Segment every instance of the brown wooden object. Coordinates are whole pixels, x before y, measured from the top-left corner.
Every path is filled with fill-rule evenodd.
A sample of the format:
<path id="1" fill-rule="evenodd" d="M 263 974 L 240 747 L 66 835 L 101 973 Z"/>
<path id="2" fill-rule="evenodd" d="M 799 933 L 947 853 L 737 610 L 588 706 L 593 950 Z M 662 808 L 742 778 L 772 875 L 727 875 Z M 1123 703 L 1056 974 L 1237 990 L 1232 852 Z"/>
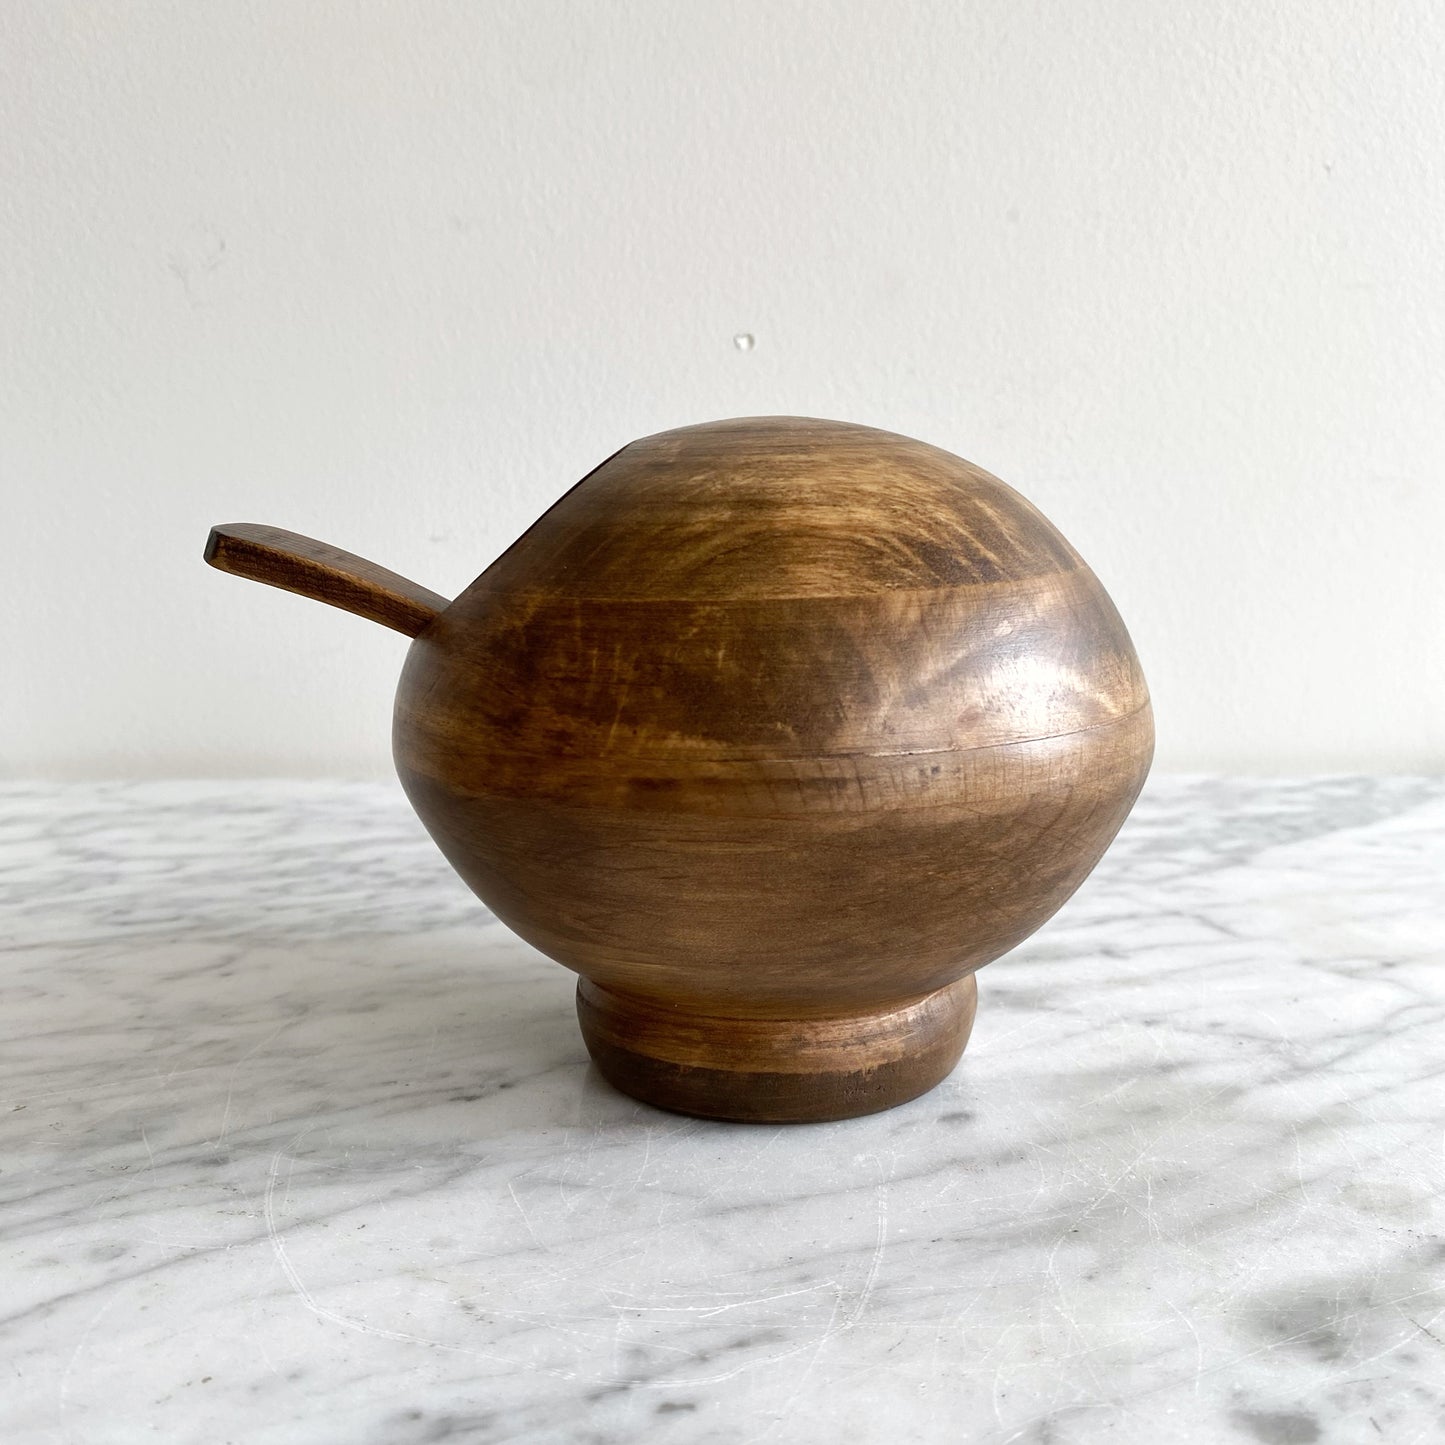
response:
<path id="1" fill-rule="evenodd" d="M 580 974 L 578 1016 L 597 1067 L 619 1088 L 663 1107 L 720 1118 L 775 1121 L 831 1120 L 885 1108 L 928 1090 L 953 1068 L 966 1042 L 977 999 L 972 972 L 1025 939 L 1071 895 L 1111 842 L 1145 779 L 1154 742 L 1148 692 L 1124 624 L 1097 579 L 1053 526 L 1014 490 L 955 456 L 901 436 L 837 422 L 756 417 L 690 427 L 634 441 L 578 483 L 452 603 L 347 554 L 267 528 L 218 528 L 206 555 L 219 566 L 347 608 L 414 635 L 395 702 L 394 755 L 404 788 L 444 855 L 497 915 L 537 948 Z"/>
<path id="2" fill-rule="evenodd" d="M 447 606 L 447 599 L 363 558 L 308 537 L 269 526 L 242 523 L 217 525 L 209 532 L 203 559 L 218 569 L 321 601 L 377 622 L 414 638 Z"/>

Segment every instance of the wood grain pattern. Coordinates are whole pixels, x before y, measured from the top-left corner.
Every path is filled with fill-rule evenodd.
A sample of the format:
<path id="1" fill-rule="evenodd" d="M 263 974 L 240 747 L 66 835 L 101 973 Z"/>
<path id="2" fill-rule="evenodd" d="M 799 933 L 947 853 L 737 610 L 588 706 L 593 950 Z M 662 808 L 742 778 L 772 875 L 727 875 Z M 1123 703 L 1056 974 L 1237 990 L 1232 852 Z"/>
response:
<path id="1" fill-rule="evenodd" d="M 935 447 L 868 428 L 795 418 L 752 418 L 681 429 L 632 443 L 581 481 L 418 635 L 397 693 L 393 749 L 403 785 L 433 837 L 467 883 L 519 934 L 580 975 L 578 1011 L 592 1056 L 614 1084 L 662 1106 L 721 1117 L 777 1121 L 836 1118 L 894 1104 L 928 1089 L 954 1066 L 974 1016 L 973 972 L 1036 930 L 1087 876 L 1127 814 L 1148 770 L 1154 738 L 1148 692 L 1126 629 L 1097 579 L 1041 513 L 997 479 Z"/>
<path id="2" fill-rule="evenodd" d="M 381 566 L 320 541 L 274 527 L 257 524 L 220 524 L 210 531 L 203 559 L 217 569 L 302 595 L 377 622 L 414 638 L 447 606 L 447 599 Z"/>
<path id="3" fill-rule="evenodd" d="M 600 1072 L 617 1088 L 661 1107 L 704 1117 L 774 1123 L 819 1122 L 876 1112 L 927 1091 L 955 1067 L 966 1045 L 976 1011 L 977 987 L 971 974 L 941 990 L 895 1008 L 816 1019 L 701 1018 L 639 996 L 617 995 L 584 978 L 577 987 L 577 1011 L 584 1038 Z"/>

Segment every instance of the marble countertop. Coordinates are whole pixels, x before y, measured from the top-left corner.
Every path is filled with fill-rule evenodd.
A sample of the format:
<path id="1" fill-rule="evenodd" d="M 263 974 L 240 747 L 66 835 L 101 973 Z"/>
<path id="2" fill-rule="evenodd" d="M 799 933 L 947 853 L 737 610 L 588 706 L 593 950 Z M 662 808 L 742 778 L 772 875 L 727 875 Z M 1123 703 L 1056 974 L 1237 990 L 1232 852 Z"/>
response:
<path id="1" fill-rule="evenodd" d="M 591 1070 L 573 1018 L 572 979 L 491 921 L 436 854 L 394 787 L 332 784 L 169 784 L 0 788 L 0 1438 L 14 1442 L 631 1442 L 897 1442 L 1340 1445 L 1445 1439 L 1445 779 L 1260 781 L 1156 780 L 1098 872 L 1048 928 L 981 974 L 979 1021 L 962 1065 L 933 1094 L 881 1116 L 819 1126 L 728 1126 L 664 1114 L 615 1093 Z"/>

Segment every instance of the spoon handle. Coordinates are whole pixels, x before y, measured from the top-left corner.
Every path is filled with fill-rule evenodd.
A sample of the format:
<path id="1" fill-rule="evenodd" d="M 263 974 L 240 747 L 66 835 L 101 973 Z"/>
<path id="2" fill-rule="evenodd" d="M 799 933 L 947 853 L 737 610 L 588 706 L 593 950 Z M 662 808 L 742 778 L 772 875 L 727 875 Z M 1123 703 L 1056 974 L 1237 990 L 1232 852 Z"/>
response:
<path id="1" fill-rule="evenodd" d="M 271 585 L 351 612 L 415 638 L 448 604 L 448 599 L 370 561 L 317 540 L 267 525 L 239 523 L 216 526 L 210 532 L 204 554 L 205 561 L 219 570 Z"/>

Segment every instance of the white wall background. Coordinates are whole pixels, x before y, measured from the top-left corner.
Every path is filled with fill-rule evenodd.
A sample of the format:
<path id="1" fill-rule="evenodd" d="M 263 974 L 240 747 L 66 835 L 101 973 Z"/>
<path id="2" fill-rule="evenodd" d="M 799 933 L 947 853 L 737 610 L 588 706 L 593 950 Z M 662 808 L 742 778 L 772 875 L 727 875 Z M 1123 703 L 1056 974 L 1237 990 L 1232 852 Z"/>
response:
<path id="1" fill-rule="evenodd" d="M 1440 770 L 1445 754 L 1445 9 L 1433 0 L 975 0 L 414 0 L 226 0 L 92 4 L 7 0 L 0 8 L 0 579 L 4 604 L 0 771 L 13 776 L 386 772 L 390 697 L 406 641 L 368 623 L 204 569 L 199 550 L 212 521 L 257 519 L 324 537 L 450 593 L 458 590 L 568 484 L 633 436 L 714 416 L 785 412 L 854 419 L 917 435 L 974 459 L 1031 495 L 1090 559 L 1129 620 L 1157 698 L 1161 767 Z"/>

